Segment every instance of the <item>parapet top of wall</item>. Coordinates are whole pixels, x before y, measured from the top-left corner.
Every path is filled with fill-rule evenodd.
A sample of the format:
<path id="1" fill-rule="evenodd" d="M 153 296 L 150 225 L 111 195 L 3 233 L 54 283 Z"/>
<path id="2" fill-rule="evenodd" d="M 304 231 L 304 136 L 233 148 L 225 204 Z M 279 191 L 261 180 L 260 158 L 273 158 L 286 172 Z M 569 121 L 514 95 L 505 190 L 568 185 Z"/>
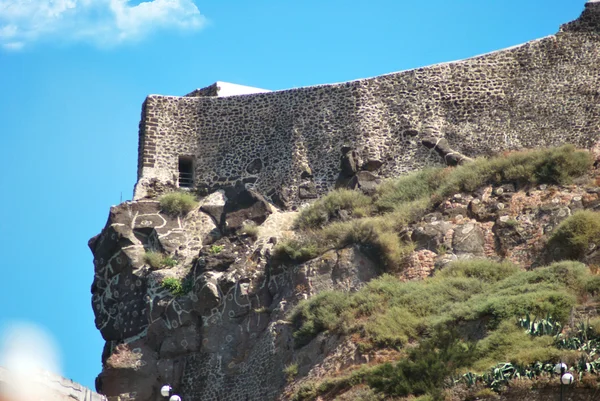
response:
<path id="1" fill-rule="evenodd" d="M 270 90 L 225 82 L 221 81 L 218 81 L 213 84 L 204 88 L 197 89 L 184 96 L 187 97 L 208 97 L 212 96 L 221 97 L 226 97 L 271 92 Z"/>
<path id="2" fill-rule="evenodd" d="M 588 0 L 585 6 L 585 8 L 581 16 L 576 20 L 561 26 L 561 32 L 591 32 L 600 33 L 600 0 Z"/>

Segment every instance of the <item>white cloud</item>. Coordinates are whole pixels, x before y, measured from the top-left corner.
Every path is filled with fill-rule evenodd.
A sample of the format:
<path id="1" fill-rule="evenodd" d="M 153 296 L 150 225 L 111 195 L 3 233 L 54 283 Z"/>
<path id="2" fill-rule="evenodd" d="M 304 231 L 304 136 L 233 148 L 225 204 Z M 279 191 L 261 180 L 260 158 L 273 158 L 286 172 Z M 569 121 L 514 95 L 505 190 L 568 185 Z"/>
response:
<path id="1" fill-rule="evenodd" d="M 139 40 L 156 30 L 197 30 L 204 26 L 206 20 L 192 0 L 151 0 L 134 5 L 128 0 L 0 0 L 0 46 L 9 49 L 18 49 L 27 44 L 43 39 L 84 41 L 102 45 L 112 45 L 124 42 Z"/>

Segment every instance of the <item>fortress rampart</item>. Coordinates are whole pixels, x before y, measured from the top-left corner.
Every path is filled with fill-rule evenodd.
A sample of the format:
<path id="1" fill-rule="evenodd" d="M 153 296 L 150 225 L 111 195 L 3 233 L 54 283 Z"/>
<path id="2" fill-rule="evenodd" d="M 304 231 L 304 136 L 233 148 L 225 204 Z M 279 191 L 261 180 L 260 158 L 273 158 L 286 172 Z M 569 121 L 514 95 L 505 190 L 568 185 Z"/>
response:
<path id="1" fill-rule="evenodd" d="M 364 166 L 378 166 L 373 174 L 380 177 L 394 176 L 430 165 L 439 165 L 444 159 L 423 144 L 432 139 L 445 138 L 452 149 L 471 157 L 506 150 L 573 143 L 578 146 L 588 146 L 600 137 L 600 1 L 590 1 L 579 19 L 564 25 L 557 34 L 518 46 L 469 59 L 338 84 L 308 87 L 265 93 L 218 98 L 214 89 L 196 91 L 186 97 L 150 95 L 144 102 L 140 127 L 138 178 L 134 198 L 138 199 L 154 194 L 160 185 L 177 186 L 181 157 L 185 158 L 193 173 L 192 187 L 208 191 L 242 181 L 269 198 L 292 206 L 302 201 L 302 189 L 311 188 L 308 197 L 319 195 L 331 189 L 339 178 L 341 149 L 354 149 Z"/>

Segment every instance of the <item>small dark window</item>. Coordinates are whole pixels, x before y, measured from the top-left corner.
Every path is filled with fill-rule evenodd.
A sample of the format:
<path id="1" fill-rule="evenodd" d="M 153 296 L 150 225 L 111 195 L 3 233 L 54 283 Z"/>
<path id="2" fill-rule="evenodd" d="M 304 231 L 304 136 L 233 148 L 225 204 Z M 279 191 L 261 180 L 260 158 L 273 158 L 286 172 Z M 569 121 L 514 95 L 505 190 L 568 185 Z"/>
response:
<path id="1" fill-rule="evenodd" d="M 180 156 L 178 165 L 179 177 L 179 188 L 192 188 L 194 184 L 194 169 L 193 165 L 194 165 L 192 157 L 184 156 Z"/>

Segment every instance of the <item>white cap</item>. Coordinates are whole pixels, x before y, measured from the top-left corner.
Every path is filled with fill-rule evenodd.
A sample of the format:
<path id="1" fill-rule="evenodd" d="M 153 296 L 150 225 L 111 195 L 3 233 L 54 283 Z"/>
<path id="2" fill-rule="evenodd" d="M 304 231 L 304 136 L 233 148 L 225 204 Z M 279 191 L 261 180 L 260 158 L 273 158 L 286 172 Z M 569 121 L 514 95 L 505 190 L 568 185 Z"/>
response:
<path id="1" fill-rule="evenodd" d="M 181 397 L 178 395 L 174 395 L 170 397 L 169 401 L 181 401 Z"/>

